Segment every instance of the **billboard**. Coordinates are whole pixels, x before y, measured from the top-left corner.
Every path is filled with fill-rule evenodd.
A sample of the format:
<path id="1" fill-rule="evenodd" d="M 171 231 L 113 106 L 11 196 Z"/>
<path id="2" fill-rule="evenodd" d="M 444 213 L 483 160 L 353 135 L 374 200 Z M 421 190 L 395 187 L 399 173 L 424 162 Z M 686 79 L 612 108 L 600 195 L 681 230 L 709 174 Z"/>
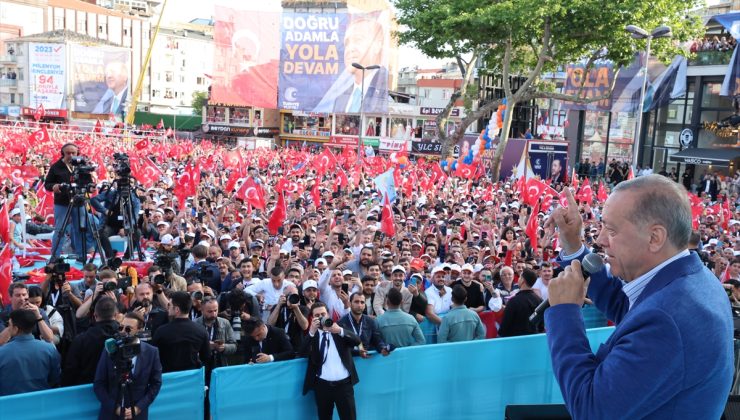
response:
<path id="1" fill-rule="evenodd" d="M 236 10 L 224 7 L 215 6 L 216 19 L 214 33 L 215 51 L 213 80 L 211 90 L 210 102 L 216 104 L 250 106 L 275 109 L 277 101 L 277 87 L 280 51 L 280 14 L 275 12 Z"/>
<path id="2" fill-rule="evenodd" d="M 123 117 L 129 97 L 131 67 L 130 50 L 122 48 L 103 46 L 87 46 L 76 44 L 71 46 L 71 53 L 73 58 L 70 65 L 71 81 L 74 98 L 74 104 L 73 111 L 86 113 L 114 115 Z"/>
<path id="3" fill-rule="evenodd" d="M 42 105 L 46 109 L 66 109 L 65 96 L 66 72 L 66 49 L 64 44 L 38 43 L 30 43 L 29 48 L 29 63 L 30 103 L 33 108 Z"/>
<path id="4" fill-rule="evenodd" d="M 278 104 L 280 109 L 330 113 L 359 113 L 361 105 L 365 113 L 386 113 L 388 109 L 389 59 L 393 43 L 390 34 L 390 12 L 386 10 L 364 13 L 333 13 L 317 14 L 284 12 L 281 19 L 280 36 L 280 62 Z M 379 66 L 371 69 L 356 68 L 353 64 L 363 67 Z"/>
<path id="5" fill-rule="evenodd" d="M 568 162 L 568 142 L 556 142 L 548 141 L 544 142 L 530 141 L 528 154 L 532 171 L 543 180 L 549 179 L 553 182 L 563 182 L 567 174 Z"/>

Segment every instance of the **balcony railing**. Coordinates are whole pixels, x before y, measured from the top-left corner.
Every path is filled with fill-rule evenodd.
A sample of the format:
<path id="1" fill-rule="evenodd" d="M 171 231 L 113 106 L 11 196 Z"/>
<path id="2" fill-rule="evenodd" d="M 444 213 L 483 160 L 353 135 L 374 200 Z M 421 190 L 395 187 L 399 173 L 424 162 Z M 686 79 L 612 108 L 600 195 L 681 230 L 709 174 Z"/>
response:
<path id="1" fill-rule="evenodd" d="M 15 55 L 7 54 L 5 55 L 0 55 L 0 62 L 16 62 L 17 60 L 17 56 Z"/>
<path id="2" fill-rule="evenodd" d="M 17 79 L 0 79 L 0 87 L 16 87 L 17 85 Z"/>
<path id="3" fill-rule="evenodd" d="M 732 55 L 732 51 L 698 51 L 692 59 L 689 60 L 689 64 L 693 66 L 725 65 L 728 65 L 731 59 Z"/>

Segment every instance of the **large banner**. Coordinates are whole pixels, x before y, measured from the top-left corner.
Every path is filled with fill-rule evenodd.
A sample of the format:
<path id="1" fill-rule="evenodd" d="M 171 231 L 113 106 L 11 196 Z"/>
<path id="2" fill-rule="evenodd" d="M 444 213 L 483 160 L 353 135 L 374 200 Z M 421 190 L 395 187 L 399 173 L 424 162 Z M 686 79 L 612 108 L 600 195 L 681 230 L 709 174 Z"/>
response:
<path id="1" fill-rule="evenodd" d="M 359 113 L 362 104 L 365 113 L 386 113 L 388 108 L 389 59 L 392 47 L 390 32 L 390 11 L 377 11 L 368 13 L 333 13 L 319 14 L 297 13 L 283 13 L 281 24 L 281 43 L 278 105 L 281 109 L 331 113 Z M 374 65 L 378 68 L 361 70 Z"/>
<path id="2" fill-rule="evenodd" d="M 72 46 L 71 79 L 74 95 L 74 104 L 73 111 L 86 113 L 114 115 L 123 117 L 129 98 L 130 77 L 131 71 L 130 51 L 124 48 L 101 46 L 91 47 L 76 44 Z"/>
<path id="3" fill-rule="evenodd" d="M 275 12 L 237 10 L 215 6 L 216 18 L 214 33 L 215 48 L 214 71 L 210 102 L 228 105 L 250 106 L 276 109 L 278 72 L 280 48 L 279 26 L 280 14 Z"/>
<path id="4" fill-rule="evenodd" d="M 585 64 L 581 63 L 575 64 L 570 64 L 566 66 L 566 77 L 563 89 L 563 93 L 567 95 L 575 95 L 580 93 L 579 97 L 588 98 L 596 98 L 608 94 L 613 84 L 614 78 L 613 62 L 601 61 L 596 63 L 586 72 Z M 564 105 L 564 109 L 578 110 L 609 111 L 612 105 L 611 99 L 607 99 L 587 104 L 579 104 L 567 102 Z"/>
<path id="5" fill-rule="evenodd" d="M 29 70 L 30 92 L 30 106 L 35 107 L 42 105 L 46 109 L 65 109 L 66 59 L 66 49 L 64 44 L 32 43 L 29 46 Z"/>
<path id="6" fill-rule="evenodd" d="M 530 141 L 528 154 L 532 171 L 542 179 L 549 179 L 553 182 L 563 182 L 565 178 L 568 166 L 568 142 L 542 142 Z"/>

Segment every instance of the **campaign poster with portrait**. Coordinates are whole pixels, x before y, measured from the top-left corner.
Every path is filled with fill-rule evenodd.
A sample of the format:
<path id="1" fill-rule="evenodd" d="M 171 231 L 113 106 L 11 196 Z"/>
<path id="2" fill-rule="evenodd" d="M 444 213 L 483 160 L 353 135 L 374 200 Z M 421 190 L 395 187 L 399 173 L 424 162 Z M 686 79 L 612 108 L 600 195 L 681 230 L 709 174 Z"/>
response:
<path id="1" fill-rule="evenodd" d="M 568 161 L 568 142 L 556 142 L 548 141 L 544 142 L 530 141 L 528 146 L 529 148 L 528 155 L 533 173 L 544 180 L 549 179 L 553 182 L 562 182 L 567 175 Z"/>
<path id="2" fill-rule="evenodd" d="M 70 68 L 72 89 L 74 97 L 73 111 L 87 113 L 123 116 L 129 100 L 130 79 L 131 69 L 130 50 L 116 47 L 89 46 L 74 44 L 71 48 L 72 58 Z"/>
<path id="3" fill-rule="evenodd" d="M 237 10 L 225 7 L 215 6 L 216 15 L 214 33 L 215 52 L 214 61 L 214 70 L 210 102 L 227 105 L 249 106 L 276 109 L 280 48 L 280 13 L 276 12 L 247 10 Z"/>
<path id="4" fill-rule="evenodd" d="M 391 49 L 390 22 L 390 12 L 386 10 L 371 12 L 310 14 L 286 12 L 282 14 L 280 37 L 281 42 L 278 105 L 280 109 L 328 113 L 359 113 L 362 105 L 364 113 L 386 113 L 388 108 L 389 54 Z"/>
<path id="5" fill-rule="evenodd" d="M 66 48 L 64 44 L 42 43 L 30 43 L 29 49 L 30 106 L 36 108 L 41 105 L 46 109 L 65 109 L 66 77 Z"/>

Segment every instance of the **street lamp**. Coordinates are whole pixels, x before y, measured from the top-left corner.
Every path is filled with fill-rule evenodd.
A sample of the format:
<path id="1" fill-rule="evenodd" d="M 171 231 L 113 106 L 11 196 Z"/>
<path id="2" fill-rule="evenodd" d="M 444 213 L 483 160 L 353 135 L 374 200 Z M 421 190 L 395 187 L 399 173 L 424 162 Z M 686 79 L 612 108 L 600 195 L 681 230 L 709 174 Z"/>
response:
<path id="1" fill-rule="evenodd" d="M 363 145 L 363 138 L 362 138 L 364 130 L 364 92 L 365 70 L 375 70 L 381 67 L 377 65 L 362 66 L 361 64 L 355 62 L 351 64 L 355 68 L 361 70 L 362 74 L 361 90 L 360 113 L 360 122 L 358 142 L 357 157 L 357 161 L 360 165 L 361 152 Z"/>
<path id="2" fill-rule="evenodd" d="M 643 81 L 641 87 L 641 92 L 639 101 L 639 112 L 637 117 L 636 130 L 633 143 L 633 149 L 632 153 L 633 159 L 632 166 L 635 173 L 637 172 L 637 168 L 639 148 L 639 143 L 644 107 L 644 99 L 648 74 L 648 67 L 651 43 L 651 39 L 668 38 L 672 36 L 672 29 L 668 26 L 659 26 L 649 33 L 645 30 L 635 25 L 627 25 L 624 30 L 631 34 L 632 38 L 637 39 L 646 39 L 646 50 L 643 68 Z"/>

